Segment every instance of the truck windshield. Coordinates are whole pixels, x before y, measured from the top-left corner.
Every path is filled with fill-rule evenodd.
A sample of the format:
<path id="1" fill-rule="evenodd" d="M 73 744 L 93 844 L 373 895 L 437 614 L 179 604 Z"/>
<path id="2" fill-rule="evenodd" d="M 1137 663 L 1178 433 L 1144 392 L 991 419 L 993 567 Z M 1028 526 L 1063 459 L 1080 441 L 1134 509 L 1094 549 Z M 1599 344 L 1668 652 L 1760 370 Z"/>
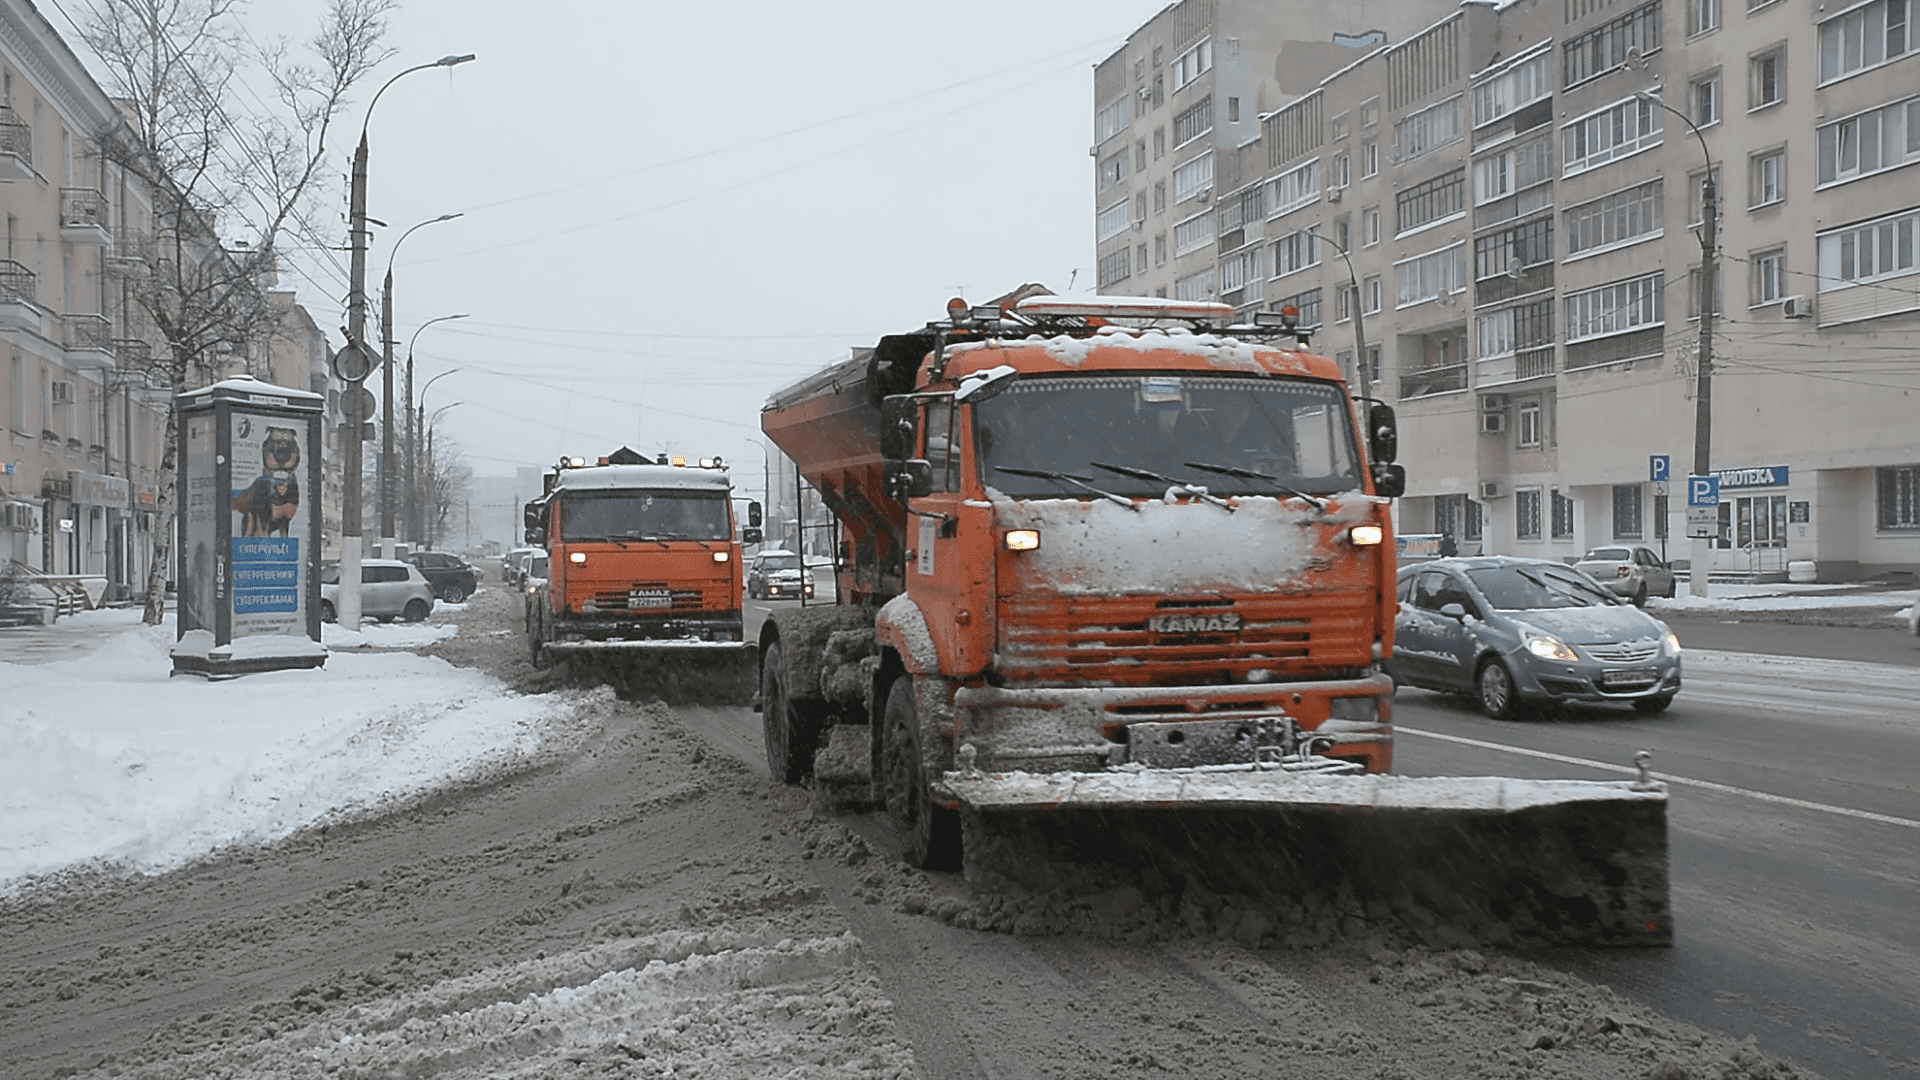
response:
<path id="1" fill-rule="evenodd" d="M 567 493 L 560 508 L 562 539 L 569 542 L 639 539 L 728 541 L 732 535 L 725 493 L 684 492 L 608 491 Z"/>
<path id="2" fill-rule="evenodd" d="M 1087 477 L 1102 490 L 1137 497 L 1161 496 L 1168 486 L 1157 480 L 1099 468 L 1098 462 L 1206 487 L 1216 494 L 1271 494 L 1288 490 L 1323 495 L 1360 488 L 1358 459 L 1345 392 L 1335 383 L 1292 378 L 1165 375 L 1022 377 L 1004 392 L 974 406 L 975 440 L 985 484 L 1013 497 L 1078 497 L 1083 493 L 1048 478 L 1008 473 L 1002 467 Z"/>

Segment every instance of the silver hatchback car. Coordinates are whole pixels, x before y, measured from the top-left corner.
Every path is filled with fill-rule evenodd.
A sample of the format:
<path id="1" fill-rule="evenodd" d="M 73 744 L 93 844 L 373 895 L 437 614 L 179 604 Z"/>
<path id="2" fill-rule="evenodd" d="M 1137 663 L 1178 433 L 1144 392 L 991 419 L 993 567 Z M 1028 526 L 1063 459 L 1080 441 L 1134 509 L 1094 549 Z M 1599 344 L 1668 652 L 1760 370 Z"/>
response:
<path id="1" fill-rule="evenodd" d="M 1645 714 L 1666 710 L 1681 685 L 1680 644 L 1669 628 L 1645 612 L 1621 602 L 1584 575 L 1556 561 L 1497 556 L 1443 559 L 1402 568 L 1398 580 L 1400 605 L 1395 627 L 1396 643 L 1386 667 L 1396 684 L 1473 695 L 1487 714 L 1497 719 L 1516 718 L 1531 705 L 1624 703 Z"/>
<path id="2" fill-rule="evenodd" d="M 424 620 L 433 609 L 435 598 L 431 587 L 417 566 L 400 560 L 366 559 L 362 561 L 361 607 L 363 616 L 385 622 L 399 617 L 411 623 Z M 329 562 L 321 568 L 321 604 L 323 621 L 336 621 L 341 566 Z"/>
<path id="3" fill-rule="evenodd" d="M 1599 547 L 1589 551 L 1575 564 L 1575 568 L 1587 574 L 1616 594 L 1629 599 L 1637 606 L 1643 606 L 1648 596 L 1675 597 L 1676 579 L 1673 569 L 1653 551 L 1644 545 Z"/>

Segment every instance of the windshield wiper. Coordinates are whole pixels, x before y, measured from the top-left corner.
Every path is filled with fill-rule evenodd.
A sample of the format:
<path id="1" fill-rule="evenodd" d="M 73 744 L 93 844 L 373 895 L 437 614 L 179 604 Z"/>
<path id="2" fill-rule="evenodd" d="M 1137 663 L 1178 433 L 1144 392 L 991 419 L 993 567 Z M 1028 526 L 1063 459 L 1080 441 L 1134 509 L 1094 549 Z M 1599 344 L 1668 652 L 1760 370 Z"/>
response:
<path id="1" fill-rule="evenodd" d="M 1167 485 L 1172 489 L 1209 503 L 1219 506 L 1231 513 L 1235 511 L 1235 507 L 1224 499 L 1212 495 L 1205 489 L 1151 471 L 1130 466 L 1109 464 L 1093 460 L 1091 466 L 1145 481 Z"/>
<path id="2" fill-rule="evenodd" d="M 671 551 L 671 545 L 659 537 L 652 535 L 644 535 L 634 530 L 620 535 L 626 539 L 637 540 L 657 543 Z M 618 542 L 619 538 L 613 538 Z"/>
<path id="3" fill-rule="evenodd" d="M 1059 483 L 1072 485 L 1104 498 L 1116 504 L 1138 513 L 1139 508 L 1131 499 L 1096 487 L 1091 484 L 1091 478 L 1076 476 L 1062 472 L 1003 466 L 993 466 L 998 471 L 1018 475 L 1049 480 Z"/>
<path id="4" fill-rule="evenodd" d="M 1317 510 L 1324 511 L 1325 505 L 1321 499 L 1297 490 L 1280 483 L 1277 477 L 1258 471 L 1232 466 L 1193 462 L 1186 462 L 1187 467 L 1195 468 L 1203 471 L 1240 478 L 1265 480 L 1273 484 L 1282 494 L 1300 499 L 1310 504 Z"/>

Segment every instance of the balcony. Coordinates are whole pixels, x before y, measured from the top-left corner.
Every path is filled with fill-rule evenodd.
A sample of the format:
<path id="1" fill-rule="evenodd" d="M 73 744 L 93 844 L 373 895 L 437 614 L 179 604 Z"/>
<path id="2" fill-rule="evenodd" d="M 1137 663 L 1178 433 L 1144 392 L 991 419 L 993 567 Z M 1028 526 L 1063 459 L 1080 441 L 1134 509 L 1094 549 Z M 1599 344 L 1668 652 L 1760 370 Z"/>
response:
<path id="1" fill-rule="evenodd" d="M 123 227 L 115 229 L 113 243 L 105 255 L 109 269 L 126 274 L 143 274 L 148 270 L 153 249 L 153 243 L 150 237 L 134 229 Z"/>
<path id="2" fill-rule="evenodd" d="M 66 325 L 65 346 L 69 363 L 79 368 L 113 368 L 115 361 L 114 343 L 111 320 L 96 314 L 69 314 L 63 317 Z"/>
<path id="3" fill-rule="evenodd" d="M 1445 366 L 1419 369 L 1403 372 L 1400 378 L 1400 397 L 1404 399 L 1421 397 L 1467 389 L 1468 364 L 1454 363 Z"/>
<path id="4" fill-rule="evenodd" d="M 35 175 L 32 165 L 32 128 L 10 106 L 0 105 L 0 181 L 20 181 L 32 179 Z"/>
<path id="5" fill-rule="evenodd" d="M 152 360 L 152 348 L 149 342 L 141 339 L 115 339 L 112 343 L 115 356 L 121 366 L 129 368 L 144 368 Z"/>
<path id="6" fill-rule="evenodd" d="M 35 274 L 17 261 L 0 259 L 0 327 L 30 330 L 38 333 L 41 327 L 41 314 L 37 302 L 37 284 Z"/>
<path id="7" fill-rule="evenodd" d="M 110 225 L 109 205 L 104 194 L 97 189 L 66 187 L 61 189 L 61 239 L 72 243 L 106 247 L 112 245 L 113 237 Z"/>

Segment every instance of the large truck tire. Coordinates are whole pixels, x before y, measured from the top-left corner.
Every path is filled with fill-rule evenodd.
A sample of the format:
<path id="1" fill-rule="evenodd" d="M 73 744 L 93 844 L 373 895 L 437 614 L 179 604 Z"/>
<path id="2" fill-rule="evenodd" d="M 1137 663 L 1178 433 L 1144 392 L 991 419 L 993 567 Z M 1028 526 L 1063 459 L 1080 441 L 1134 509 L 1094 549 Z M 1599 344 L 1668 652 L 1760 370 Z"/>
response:
<path id="1" fill-rule="evenodd" d="M 902 859 L 913 867 L 930 870 L 959 869 L 961 852 L 960 822 L 957 812 L 934 803 L 929 786 L 931 779 L 922 749 L 926 738 L 916 704 L 913 677 L 903 675 L 891 684 L 883 714 L 882 773 L 886 808 L 902 846 Z"/>
<path id="2" fill-rule="evenodd" d="M 794 700 L 790 695 L 781 642 L 776 641 L 769 645 L 761 659 L 760 695 L 762 707 L 764 741 L 770 775 L 778 782 L 793 785 L 801 784 L 811 775 L 818 736 L 818 724 L 803 703 Z"/>

